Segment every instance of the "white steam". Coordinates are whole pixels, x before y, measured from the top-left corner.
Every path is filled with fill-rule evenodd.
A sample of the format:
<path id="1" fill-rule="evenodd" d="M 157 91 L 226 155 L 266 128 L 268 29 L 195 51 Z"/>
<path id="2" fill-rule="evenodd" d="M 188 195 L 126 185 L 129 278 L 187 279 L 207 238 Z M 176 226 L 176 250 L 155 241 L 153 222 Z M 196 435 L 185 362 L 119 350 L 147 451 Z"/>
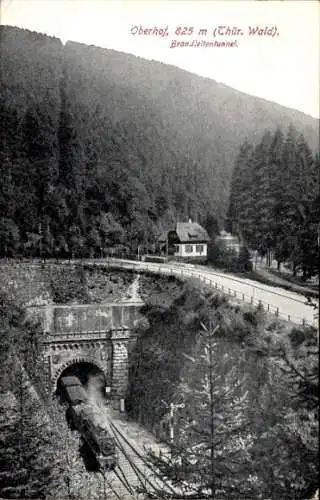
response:
<path id="1" fill-rule="evenodd" d="M 107 427 L 108 422 L 106 414 L 106 402 L 104 394 L 105 388 L 105 380 L 103 374 L 95 373 L 97 374 L 89 374 L 87 383 L 85 388 L 87 395 L 89 403 L 92 409 L 92 415 L 95 424 L 103 427 Z"/>

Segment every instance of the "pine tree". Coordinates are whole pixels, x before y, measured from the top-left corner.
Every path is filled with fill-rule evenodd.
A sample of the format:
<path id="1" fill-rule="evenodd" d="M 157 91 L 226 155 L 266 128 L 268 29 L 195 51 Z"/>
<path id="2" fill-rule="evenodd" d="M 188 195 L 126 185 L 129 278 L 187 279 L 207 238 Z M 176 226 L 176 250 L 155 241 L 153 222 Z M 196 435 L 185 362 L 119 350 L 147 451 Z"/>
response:
<path id="1" fill-rule="evenodd" d="M 291 125 L 288 130 L 287 136 L 283 146 L 282 157 L 282 167 L 279 178 L 279 194 L 277 206 L 277 210 L 280 218 L 278 226 L 277 237 L 277 257 L 283 260 L 292 260 L 294 272 L 296 271 L 297 263 L 296 254 L 298 250 L 298 245 L 297 224 L 298 226 L 297 213 L 298 185 L 299 175 L 297 165 L 296 145 L 297 135 L 296 129 Z"/>
<path id="2" fill-rule="evenodd" d="M 269 229 L 271 236 L 272 248 L 274 255 L 278 262 L 278 268 L 280 268 L 281 262 L 281 257 L 279 252 L 277 252 L 277 246 L 279 242 L 278 235 L 282 224 L 281 215 L 280 200 L 282 193 L 282 189 L 281 174 L 283 166 L 282 161 L 282 155 L 284 140 L 284 136 L 280 128 L 277 128 L 273 137 L 271 148 L 271 166 L 270 170 L 271 176 L 271 181 L 270 186 L 271 192 L 269 196 L 272 200 L 272 207 L 269 222 Z"/>
<path id="3" fill-rule="evenodd" d="M 273 136 L 267 131 L 258 145 L 250 151 L 250 158 L 246 157 L 248 150 L 246 142 L 242 147 L 235 166 L 232 183 L 228 217 L 229 221 L 250 247 L 256 249 L 263 255 L 267 254 L 270 265 L 272 254 L 278 262 L 278 269 L 283 261 L 291 262 L 294 274 L 301 270 L 305 279 L 311 276 L 317 271 L 317 228 L 316 219 L 318 212 L 317 197 L 318 175 L 317 159 L 313 158 L 312 153 L 304 137 L 291 124 L 285 140 L 281 130 L 277 129 Z"/>
<path id="4" fill-rule="evenodd" d="M 225 348 L 215 337 L 219 327 L 209 328 L 202 324 L 203 329 L 202 334 L 192 356 L 186 356 L 187 362 L 183 377 L 176 393 L 176 399 L 183 400 L 183 405 L 177 410 L 175 439 L 171 446 L 171 455 L 165 458 L 152 456 L 163 475 L 183 493 L 183 499 L 196 494 L 201 498 L 243 498 L 252 493 L 250 485 L 245 479 L 249 472 L 246 448 L 249 443 L 247 430 L 248 422 L 246 416 L 247 394 L 244 390 L 243 382 L 234 368 Z"/>
<path id="5" fill-rule="evenodd" d="M 297 140 L 297 167 L 299 171 L 299 180 L 298 184 L 299 190 L 297 205 L 298 214 L 297 218 L 298 222 L 297 228 L 298 244 L 298 249 L 296 258 L 298 268 L 302 270 L 304 280 L 318 272 L 318 264 L 317 229 L 316 216 L 316 199 L 318 195 L 319 187 L 315 161 L 309 148 L 302 134 L 300 134 Z"/>
<path id="6" fill-rule="evenodd" d="M 272 188 L 272 178 L 271 149 L 272 137 L 270 132 L 266 131 L 260 143 L 254 150 L 251 167 L 253 171 L 252 181 L 253 189 L 254 210 L 251 219 L 248 224 L 251 236 L 248 242 L 254 249 L 258 250 L 262 256 L 271 251 L 272 245 L 272 237 L 270 231 L 270 218 L 273 207 Z"/>
<path id="7" fill-rule="evenodd" d="M 228 217 L 229 225 L 232 231 L 241 235 L 243 232 L 246 236 L 247 227 L 249 222 L 248 215 L 253 208 L 253 204 L 252 195 L 254 187 L 252 184 L 252 176 L 251 163 L 253 148 L 251 144 L 246 140 L 241 147 L 234 167 L 231 184 L 231 190 Z"/>

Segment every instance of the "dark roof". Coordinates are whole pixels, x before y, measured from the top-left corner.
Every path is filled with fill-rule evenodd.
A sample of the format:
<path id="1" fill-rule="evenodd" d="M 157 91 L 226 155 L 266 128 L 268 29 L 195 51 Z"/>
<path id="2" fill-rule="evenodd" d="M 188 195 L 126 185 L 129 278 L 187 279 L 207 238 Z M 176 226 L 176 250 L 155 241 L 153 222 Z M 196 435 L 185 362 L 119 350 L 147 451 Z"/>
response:
<path id="1" fill-rule="evenodd" d="M 210 241 L 207 231 L 199 224 L 194 222 L 183 223 L 185 222 L 178 222 L 176 225 L 175 231 L 180 241 L 184 243 L 195 242 L 206 242 Z M 160 242 L 166 242 L 167 238 L 168 231 L 164 231 L 157 240 Z"/>
<path id="2" fill-rule="evenodd" d="M 206 242 L 210 241 L 207 231 L 199 224 L 194 222 L 182 223 L 178 222 L 176 228 L 176 232 L 181 242 Z"/>

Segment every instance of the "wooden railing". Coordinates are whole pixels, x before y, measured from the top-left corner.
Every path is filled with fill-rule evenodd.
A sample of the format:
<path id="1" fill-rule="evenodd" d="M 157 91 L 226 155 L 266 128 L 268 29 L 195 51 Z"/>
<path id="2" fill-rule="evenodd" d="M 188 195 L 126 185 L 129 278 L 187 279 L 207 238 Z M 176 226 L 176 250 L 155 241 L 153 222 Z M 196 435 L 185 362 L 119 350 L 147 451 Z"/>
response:
<path id="1" fill-rule="evenodd" d="M 196 279 L 199 283 L 204 284 L 236 300 L 247 303 L 253 306 L 263 308 L 264 311 L 282 319 L 290 322 L 302 325 L 314 325 L 316 320 L 312 316 L 312 308 L 307 305 L 302 296 L 291 297 L 287 294 L 280 291 L 272 291 L 266 286 L 248 284 L 236 278 L 223 276 L 223 279 L 230 280 L 230 285 L 226 286 L 219 283 L 215 277 L 221 276 L 209 268 L 204 270 L 203 267 L 182 265 L 175 263 L 167 263 L 161 264 L 121 259 L 109 258 L 107 259 L 92 261 L 86 261 L 86 264 L 91 263 L 97 266 L 106 266 L 137 271 L 142 271 L 170 276 L 174 276 L 183 279 Z M 255 290 L 270 293 L 276 298 L 281 297 L 292 303 L 292 312 L 288 313 L 283 312 L 279 306 L 255 297 Z M 294 311 L 295 303 L 303 304 L 309 313 L 307 317 L 297 315 Z M 253 289 L 251 294 L 244 293 L 236 289 L 237 284 L 244 284 Z"/>

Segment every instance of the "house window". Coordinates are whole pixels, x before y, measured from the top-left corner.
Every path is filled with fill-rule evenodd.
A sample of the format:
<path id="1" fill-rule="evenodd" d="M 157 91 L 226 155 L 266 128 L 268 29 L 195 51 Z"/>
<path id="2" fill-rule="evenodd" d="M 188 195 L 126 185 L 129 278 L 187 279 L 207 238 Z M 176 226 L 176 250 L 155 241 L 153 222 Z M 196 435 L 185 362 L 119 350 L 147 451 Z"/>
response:
<path id="1" fill-rule="evenodd" d="M 185 252 L 188 253 L 192 253 L 193 251 L 193 245 L 185 245 Z"/>
<path id="2" fill-rule="evenodd" d="M 199 253 L 203 253 L 204 249 L 204 245 L 196 245 L 196 252 Z"/>
<path id="3" fill-rule="evenodd" d="M 179 253 L 179 245 L 174 245 L 174 247 L 175 253 Z"/>

